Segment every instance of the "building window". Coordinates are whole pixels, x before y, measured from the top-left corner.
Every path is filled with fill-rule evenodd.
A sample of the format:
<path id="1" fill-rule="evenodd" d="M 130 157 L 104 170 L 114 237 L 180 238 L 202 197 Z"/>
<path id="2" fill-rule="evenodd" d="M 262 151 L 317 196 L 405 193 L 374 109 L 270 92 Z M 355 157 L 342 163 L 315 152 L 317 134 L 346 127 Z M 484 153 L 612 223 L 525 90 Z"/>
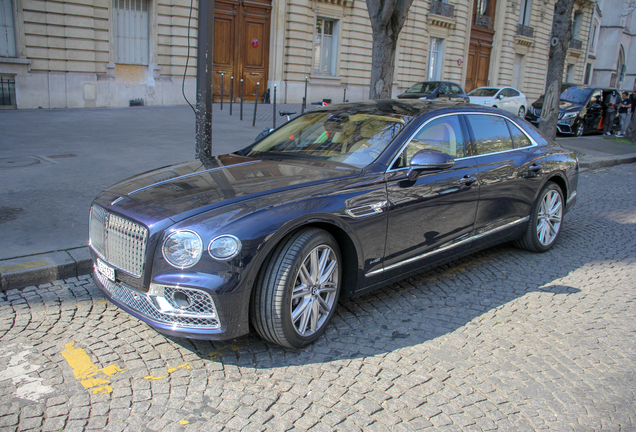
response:
<path id="1" fill-rule="evenodd" d="M 598 24 L 595 20 L 593 27 L 591 42 L 591 50 L 594 51 L 596 35 L 597 31 Z"/>
<path id="2" fill-rule="evenodd" d="M 530 22 L 532 2 L 531 0 L 522 0 L 521 3 L 520 13 L 519 20 L 519 24 L 526 26 L 530 26 Z"/>
<path id="3" fill-rule="evenodd" d="M 316 34 L 314 50 L 314 73 L 319 74 L 336 75 L 337 40 L 338 34 L 338 20 L 334 20 L 322 18 L 316 19 Z"/>
<path id="4" fill-rule="evenodd" d="M 581 40 L 580 35 L 581 26 L 582 22 L 582 13 L 578 11 L 574 13 L 573 26 L 573 33 L 572 38 L 577 40 Z"/>
<path id="5" fill-rule="evenodd" d="M 0 57 L 16 57 L 16 49 L 12 2 L 11 0 L 0 0 Z"/>
<path id="6" fill-rule="evenodd" d="M 569 83 L 573 83 L 574 81 L 574 73 L 575 65 L 573 64 L 568 64 L 567 67 L 566 78 L 566 82 Z"/>
<path id="7" fill-rule="evenodd" d="M 591 69 L 592 65 L 591 63 L 587 63 L 585 73 L 584 80 L 584 84 L 588 85 L 590 82 Z"/>
<path id="8" fill-rule="evenodd" d="M 523 76 L 523 72 L 525 64 L 525 55 L 516 54 L 514 61 L 513 70 L 512 87 L 517 89 L 521 89 L 521 85 Z"/>
<path id="9" fill-rule="evenodd" d="M 148 65 L 149 45 L 148 29 L 149 25 L 148 0 L 113 0 L 113 26 L 114 48 L 114 62 L 120 64 L 127 64 Z"/>
<path id="10" fill-rule="evenodd" d="M 444 39 L 438 38 L 430 38 L 428 61 L 427 78 L 430 81 L 441 80 L 442 73 L 443 51 L 444 43 Z"/>

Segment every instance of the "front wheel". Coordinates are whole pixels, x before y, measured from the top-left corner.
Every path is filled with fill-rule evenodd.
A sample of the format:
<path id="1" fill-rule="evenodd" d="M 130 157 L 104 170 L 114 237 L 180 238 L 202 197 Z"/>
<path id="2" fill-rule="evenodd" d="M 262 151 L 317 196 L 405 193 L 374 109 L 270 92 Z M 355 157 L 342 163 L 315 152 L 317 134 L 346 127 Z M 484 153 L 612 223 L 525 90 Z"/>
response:
<path id="1" fill-rule="evenodd" d="M 314 342 L 325 330 L 334 312 L 339 297 L 342 265 L 339 247 L 334 238 L 324 230 L 309 228 L 295 233 L 280 245 L 273 254 L 259 280 L 252 297 L 251 308 L 252 323 L 257 331 L 263 338 L 280 345 L 291 348 L 302 348 Z"/>
<path id="2" fill-rule="evenodd" d="M 535 252 L 545 252 L 551 248 L 556 242 L 562 227 L 564 212 L 564 201 L 562 192 L 559 186 L 549 181 L 542 190 L 537 201 L 535 202 L 531 211 L 529 223 L 522 238 L 516 241 L 516 245 L 522 248 Z"/>
<path id="3" fill-rule="evenodd" d="M 576 137 L 580 137 L 583 136 L 584 128 L 584 126 L 582 122 L 578 122 L 575 126 L 575 135 Z"/>

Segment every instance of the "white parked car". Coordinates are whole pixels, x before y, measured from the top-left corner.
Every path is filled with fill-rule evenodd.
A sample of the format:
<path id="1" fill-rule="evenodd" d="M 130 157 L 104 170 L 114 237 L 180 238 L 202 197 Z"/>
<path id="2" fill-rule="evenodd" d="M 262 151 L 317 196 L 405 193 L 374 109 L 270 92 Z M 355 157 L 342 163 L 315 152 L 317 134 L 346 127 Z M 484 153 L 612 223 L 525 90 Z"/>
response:
<path id="1" fill-rule="evenodd" d="M 471 91 L 468 95 L 471 103 L 485 106 L 489 106 L 502 109 L 517 115 L 523 118 L 525 114 L 528 105 L 525 95 L 519 91 L 511 87 L 481 87 Z"/>

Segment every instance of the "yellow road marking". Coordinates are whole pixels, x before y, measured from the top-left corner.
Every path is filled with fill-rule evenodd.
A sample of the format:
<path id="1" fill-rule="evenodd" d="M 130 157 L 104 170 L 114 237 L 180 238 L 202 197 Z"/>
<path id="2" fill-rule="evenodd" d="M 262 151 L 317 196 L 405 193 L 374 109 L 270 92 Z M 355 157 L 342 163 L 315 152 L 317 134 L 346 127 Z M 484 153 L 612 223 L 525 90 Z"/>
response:
<path id="1" fill-rule="evenodd" d="M 75 342 L 71 342 L 66 344 L 62 354 L 65 358 L 73 370 L 75 376 L 86 389 L 92 389 L 93 394 L 98 394 L 111 393 L 113 390 L 108 379 L 117 373 L 123 373 L 124 371 L 115 365 L 111 365 L 100 369 L 91 361 L 85 350 L 73 347 Z"/>
<path id="2" fill-rule="evenodd" d="M 46 262 L 43 260 L 36 260 L 38 261 L 33 261 L 22 263 L 5 266 L 0 267 L 0 273 L 4 273 L 33 268 L 46 266 Z"/>
<path id="3" fill-rule="evenodd" d="M 184 364 L 176 367 L 168 368 L 167 370 L 168 374 L 171 374 L 181 368 L 191 369 L 191 367 L 186 363 Z M 155 376 L 150 375 L 145 377 L 144 378 L 144 379 L 151 380 L 157 380 L 165 378 L 167 378 L 169 375 L 155 377 Z"/>
<path id="4" fill-rule="evenodd" d="M 220 347 L 220 348 L 215 351 L 208 354 L 208 355 L 212 361 L 217 360 L 218 356 L 222 356 L 221 351 L 226 349 L 229 348 L 233 351 L 237 351 L 243 348 L 235 344 L 228 344 L 230 345 L 225 345 Z"/>

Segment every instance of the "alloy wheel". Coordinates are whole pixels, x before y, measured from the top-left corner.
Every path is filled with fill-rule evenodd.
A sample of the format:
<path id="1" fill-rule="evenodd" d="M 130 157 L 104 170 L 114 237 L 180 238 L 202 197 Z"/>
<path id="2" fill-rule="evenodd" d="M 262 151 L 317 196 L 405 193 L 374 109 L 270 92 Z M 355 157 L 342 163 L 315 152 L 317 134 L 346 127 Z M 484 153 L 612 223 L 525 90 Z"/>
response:
<path id="1" fill-rule="evenodd" d="M 541 201 L 537 219 L 537 236 L 540 243 L 544 246 L 549 246 L 554 242 L 559 232 L 561 226 L 563 211 L 563 205 L 561 196 L 556 190 L 548 190 Z"/>
<path id="2" fill-rule="evenodd" d="M 318 245 L 304 259 L 296 276 L 291 301 L 291 318 L 293 326 L 298 335 L 306 337 L 310 336 L 321 329 L 326 323 L 335 304 L 337 298 L 338 278 L 338 261 L 337 256 L 331 248 L 325 245 Z"/>

